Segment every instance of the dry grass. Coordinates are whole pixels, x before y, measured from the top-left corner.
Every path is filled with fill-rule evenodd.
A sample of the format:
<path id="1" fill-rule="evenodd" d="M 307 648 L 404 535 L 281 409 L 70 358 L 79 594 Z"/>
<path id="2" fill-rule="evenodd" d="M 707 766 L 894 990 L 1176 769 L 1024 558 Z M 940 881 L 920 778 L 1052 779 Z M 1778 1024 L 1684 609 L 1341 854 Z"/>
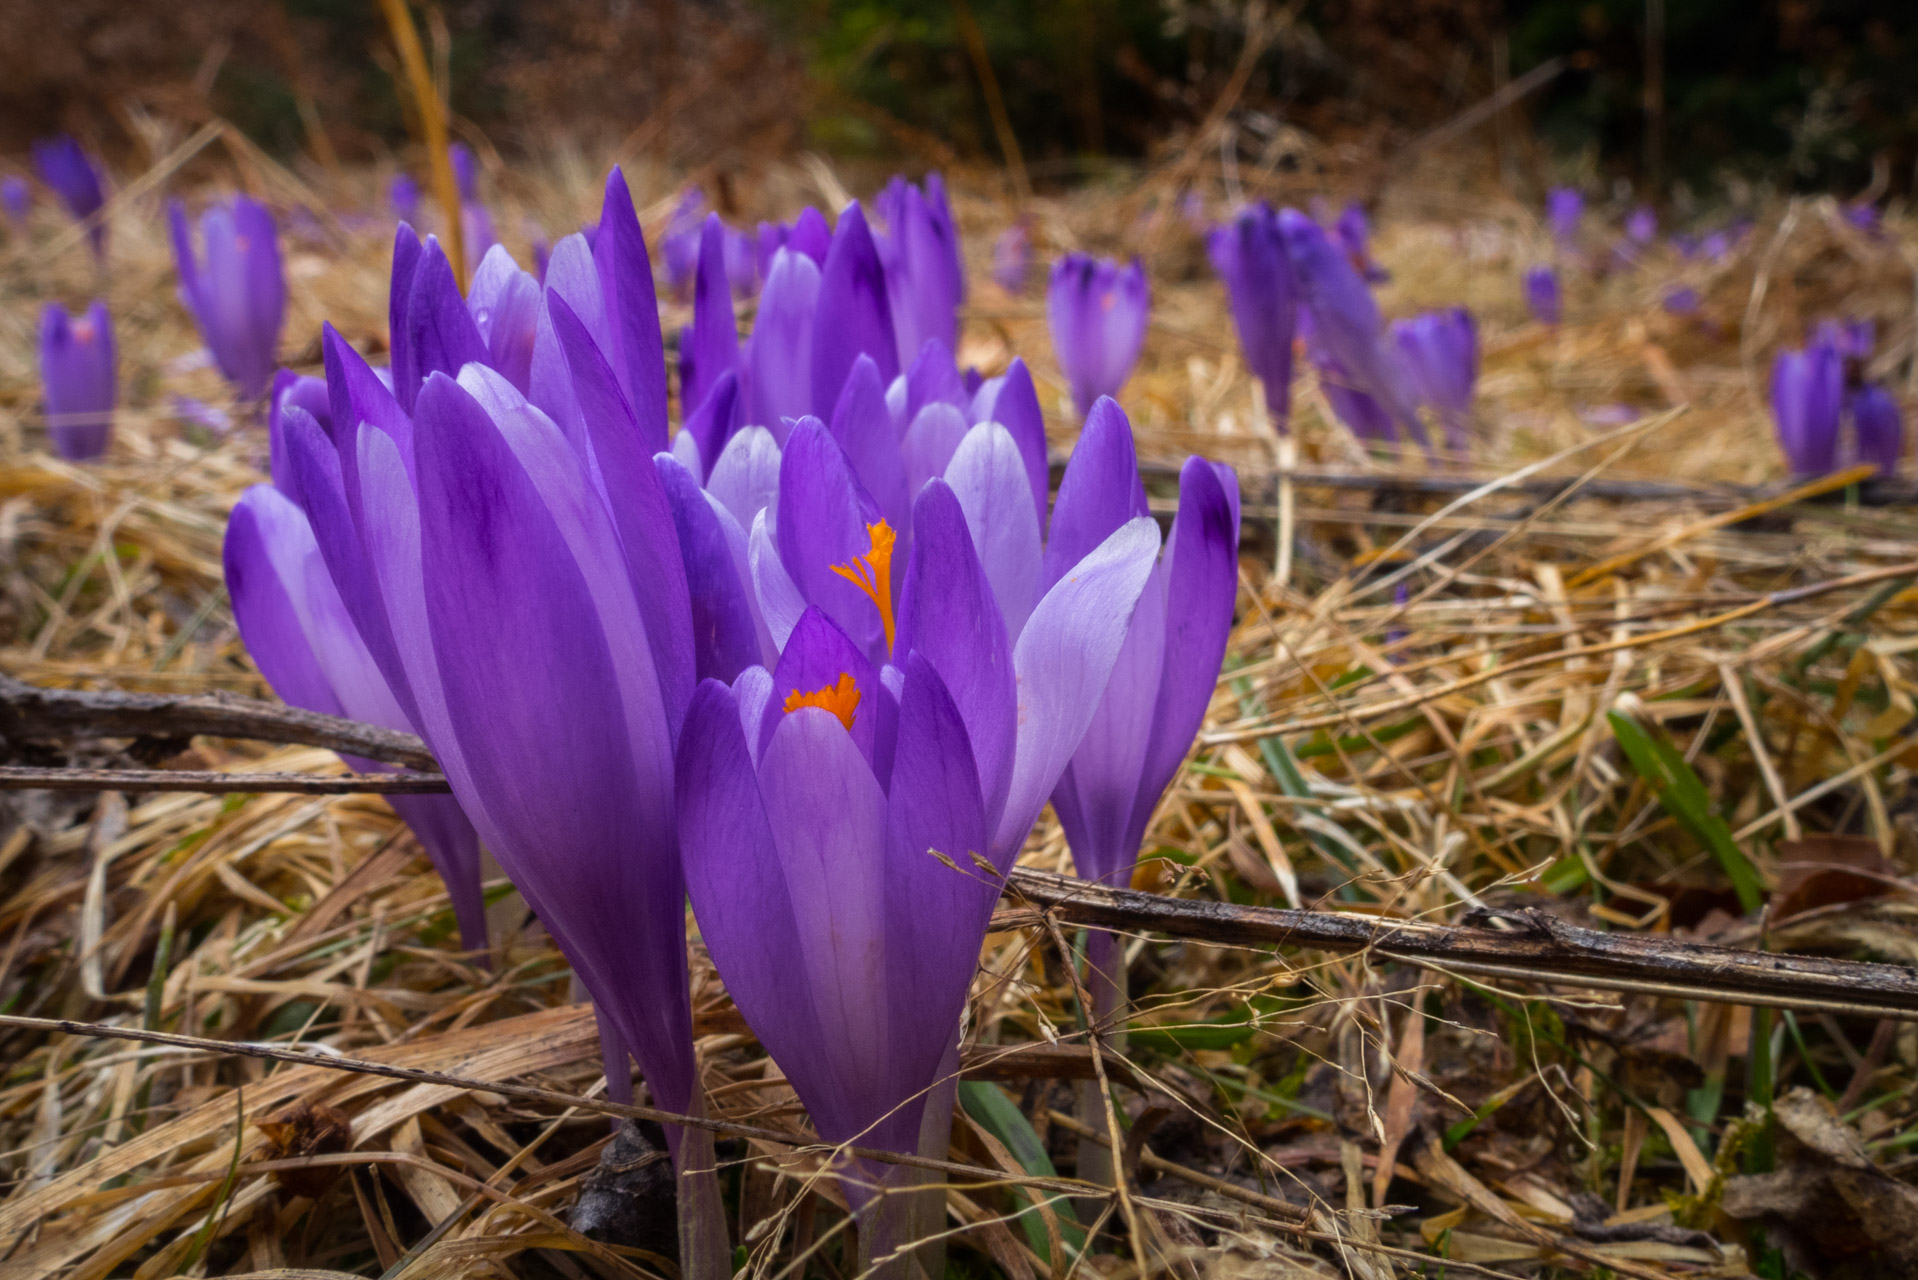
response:
<path id="1" fill-rule="evenodd" d="M 1918 686 L 1918 515 L 1834 499 L 1724 528 L 1712 503 L 1541 502 L 1496 492 L 1464 502 L 1293 484 L 1279 498 L 1298 551 L 1277 580 L 1266 551 L 1246 558 L 1240 624 L 1204 740 L 1159 811 L 1136 883 L 1180 894 L 1426 918 L 1525 904 L 1620 929 L 1678 930 L 1739 944 L 1918 961 L 1910 732 Z M 1243 1205 L 1146 1169 L 1145 1252 L 1180 1274 L 1387 1275 L 1409 1264 L 1373 1242 L 1500 1272 L 1737 1273 L 1804 1226 L 1731 1216 L 1727 1196 L 1773 1140 L 1746 1109 L 1750 1067 L 1836 1098 L 1877 1165 L 1901 1177 L 1918 1127 L 1918 1037 L 1833 1018 L 1783 1019 L 1650 997 L 1491 989 L 1455 974 L 1143 938 L 1129 940 L 1137 1011 L 1127 1056 L 1163 1093 L 1121 1093 L 1159 1157 L 1323 1211 L 1316 1236 L 1197 1212 Z M 15 796 L 0 852 L 0 1008 L 289 1044 L 579 1092 L 600 1088 L 596 1039 L 551 943 L 503 898 L 491 970 L 455 953 L 445 895 L 402 826 L 372 798 Z M 21 1278 L 227 1274 L 293 1266 L 378 1275 L 454 1212 L 406 1274 L 628 1274 L 644 1264 L 567 1232 L 563 1213 L 606 1131 L 591 1114 L 541 1115 L 500 1097 L 215 1056 L 6 1031 L 0 1089 L 0 1265 Z M 264 465 L 257 409 L 227 405 L 237 426 L 221 438 L 181 420 L 173 397 L 223 400 L 174 292 L 161 221 L 150 196 L 118 209 L 104 276 L 49 209 L 0 256 L 0 664 L 35 682 L 265 692 L 239 645 L 221 590 L 219 549 L 226 509 Z M 1771 349 L 1826 313 L 1877 318 L 1880 371 L 1904 389 L 1915 365 L 1910 223 L 1875 241 L 1817 199 L 1770 210 L 1729 260 L 1703 267 L 1660 251 L 1636 272 L 1572 278 L 1567 326 L 1548 332 L 1523 318 L 1516 277 L 1546 246 L 1525 207 L 1454 183 L 1436 159 L 1387 193 L 1380 244 L 1388 314 L 1462 301 L 1480 317 L 1486 354 L 1472 475 L 1541 463 L 1549 475 L 1761 484 L 1782 474 L 1759 400 Z M 1031 205 L 1040 245 L 1149 252 L 1156 310 L 1145 362 L 1125 394 L 1145 457 L 1169 463 L 1196 449 L 1263 477 L 1274 463 L 1215 283 L 1190 232 L 1159 210 L 1150 175 Z M 373 208 L 380 176 L 294 177 L 238 147 L 200 160 L 283 203 L 315 185 L 339 217 L 287 236 L 289 360 L 312 362 L 322 317 L 370 351 L 383 346 L 385 224 L 342 211 Z M 38 305 L 98 292 L 117 317 L 124 409 L 109 461 L 72 468 L 44 453 L 32 356 Z M 984 177 L 959 182 L 959 213 L 976 280 L 962 357 L 989 370 L 1019 352 L 1035 365 L 1059 450 L 1073 435 L 1036 296 L 1008 297 L 984 277 L 991 238 L 1014 212 Z M 1081 1037 L 1072 990 L 1047 937 L 1029 929 L 989 938 L 970 1026 L 982 1045 Z M 733 1144 L 727 1193 L 759 1274 L 773 1275 L 838 1215 L 802 1159 Z M 720 1116 L 791 1126 L 802 1114 L 698 955 L 694 976 L 708 1086 Z M 563 153 L 540 173 L 491 173 L 495 219 L 512 249 L 592 214 L 596 164 Z M 298 1191 L 256 1162 L 302 1152 L 259 1126 L 294 1106 L 340 1109 L 354 1150 L 389 1154 Z M 965 1275 L 1037 1266 L 1002 1190 L 953 1190 Z M 1685 758 L 1708 799 L 1702 811 L 1659 796 L 1622 752 L 1607 713 L 1623 707 Z M 1296 409 L 1298 459 L 1325 470 L 1387 471 L 1332 424 L 1308 378 Z M 801 163 L 764 173 L 740 197 L 748 219 L 868 186 Z M 1696 824 L 1719 815 L 1773 897 L 1768 915 L 1745 913 Z M 1574 1233 L 1581 1192 L 1631 1221 L 1700 1227 L 1717 1244 Z M 202 742 L 197 767 L 334 770 L 324 753 Z M 1069 1085 L 1033 1081 L 1017 1101 L 1064 1163 Z M 663 220 L 677 186 L 642 165 L 633 171 L 649 231 Z M 1006 1164 L 1005 1148 L 966 1121 L 954 1158 Z M 1870 580 L 1800 600 L 1745 608 L 1768 593 L 1855 575 Z M 1028 846 L 1033 865 L 1070 866 L 1050 816 Z M 1666 315 L 1659 299 L 1681 281 L 1705 298 L 1699 317 Z M 1592 409 L 1630 405 L 1636 426 L 1595 427 Z M 1264 480 L 1247 497 L 1250 526 L 1274 518 Z M 816 1274 L 848 1275 L 835 1243 L 813 1255 Z M 1780 1132 L 1775 1162 L 1808 1159 Z M 1125 1249 L 1091 1265 L 1126 1272 Z"/>

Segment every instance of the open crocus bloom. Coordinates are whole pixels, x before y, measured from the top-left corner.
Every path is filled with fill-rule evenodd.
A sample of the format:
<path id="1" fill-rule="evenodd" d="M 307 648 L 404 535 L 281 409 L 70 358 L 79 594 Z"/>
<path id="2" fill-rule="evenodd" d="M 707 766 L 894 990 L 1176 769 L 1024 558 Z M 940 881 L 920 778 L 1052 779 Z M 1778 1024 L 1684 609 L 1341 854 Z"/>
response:
<path id="1" fill-rule="evenodd" d="M 199 223 L 205 259 L 196 256 L 184 206 L 175 200 L 169 204 L 169 219 L 182 300 L 190 312 L 217 366 L 244 400 L 264 396 L 275 369 L 280 330 L 284 317 L 286 297 L 276 230 L 271 215 L 260 205 L 243 195 L 206 209 Z"/>
<path id="2" fill-rule="evenodd" d="M 117 392 L 117 365 L 111 317 L 103 301 L 95 300 L 81 317 L 72 317 L 59 304 L 48 304 L 42 312 L 39 351 L 50 442 L 56 454 L 73 462 L 99 457 L 107 449 Z"/>
<path id="3" fill-rule="evenodd" d="M 895 633 L 890 662 L 878 667 L 824 609 L 810 606 L 793 626 L 774 669 L 748 668 L 731 685 L 705 681 L 695 695 L 679 748 L 677 793 L 688 890 L 707 946 L 736 1003 L 805 1101 L 823 1138 L 905 1152 L 916 1149 L 922 1108 L 950 1048 L 1000 883 L 1103 696 L 1158 551 L 1158 532 L 1149 517 L 1129 519 L 1073 566 L 1041 600 L 1015 642 L 1009 636 L 957 495 L 935 479 L 913 504 L 914 547 L 896 613 L 881 592 L 868 602 L 876 629 Z"/>
<path id="4" fill-rule="evenodd" d="M 281 491 L 269 485 L 255 485 L 244 493 L 229 522 L 224 547 L 225 581 L 244 643 L 273 690 L 289 705 L 407 732 L 414 730 L 355 628 L 322 560 L 306 514 Z M 478 837 L 454 798 L 434 795 L 393 795 L 388 801 L 412 830 L 447 886 L 463 945 L 468 951 L 483 951 L 487 944 Z M 393 767 L 355 757 L 343 757 L 355 770 L 376 771 Z M 288 403 L 282 412 L 298 416 L 306 412 L 297 403 Z"/>
<path id="5" fill-rule="evenodd" d="M 1149 288 L 1142 265 L 1136 260 L 1124 269 L 1113 261 L 1074 252 L 1054 265 L 1048 286 L 1047 315 L 1055 355 L 1072 391 L 1076 407 L 1083 416 L 1101 396 L 1116 396 L 1128 378 L 1142 351 L 1149 313 Z"/>
<path id="6" fill-rule="evenodd" d="M 1225 284 L 1246 365 L 1261 381 L 1273 426 L 1282 434 L 1288 430 L 1293 349 L 1298 312 L 1292 274 L 1275 213 L 1261 201 L 1241 211 L 1231 223 L 1212 230 L 1206 240 L 1211 263 Z"/>

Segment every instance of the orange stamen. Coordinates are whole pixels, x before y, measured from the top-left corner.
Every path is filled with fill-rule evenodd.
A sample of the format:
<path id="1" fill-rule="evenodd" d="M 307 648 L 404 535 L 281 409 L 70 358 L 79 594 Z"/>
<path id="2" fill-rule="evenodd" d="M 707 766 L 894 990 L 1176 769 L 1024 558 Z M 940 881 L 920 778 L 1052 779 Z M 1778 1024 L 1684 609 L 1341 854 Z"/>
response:
<path id="1" fill-rule="evenodd" d="M 848 732 L 852 730 L 856 710 L 861 699 L 861 694 L 853 677 L 848 673 L 842 673 L 836 683 L 810 692 L 794 690 L 787 695 L 782 709 L 789 714 L 803 707 L 813 707 L 825 710 L 837 717 Z"/>
<path id="2" fill-rule="evenodd" d="M 872 600 L 882 619 L 888 653 L 893 647 L 895 628 L 890 583 L 890 563 L 896 535 L 884 518 L 867 526 L 871 550 L 848 564 L 831 566 L 832 571 L 854 584 Z"/>

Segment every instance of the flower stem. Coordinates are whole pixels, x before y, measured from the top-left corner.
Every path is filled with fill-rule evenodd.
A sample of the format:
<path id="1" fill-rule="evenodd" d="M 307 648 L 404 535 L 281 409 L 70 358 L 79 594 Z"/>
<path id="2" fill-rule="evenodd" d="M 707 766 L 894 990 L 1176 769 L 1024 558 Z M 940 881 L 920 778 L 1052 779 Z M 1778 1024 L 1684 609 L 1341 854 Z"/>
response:
<path id="1" fill-rule="evenodd" d="M 1086 1012 L 1090 1027 L 1099 1035 L 1100 1048 L 1123 1052 L 1125 1045 L 1123 1010 L 1127 1002 L 1127 984 L 1122 943 L 1114 933 L 1094 928 L 1087 933 L 1085 986 L 1093 1008 Z M 1081 1138 L 1078 1156 L 1078 1178 L 1110 1187 L 1114 1177 L 1113 1152 L 1117 1144 L 1104 1144 L 1091 1138 Z M 1109 1140 L 1106 1106 L 1096 1079 L 1080 1081 L 1077 1087 L 1076 1109 L 1079 1122 Z M 1092 1207 L 1095 1213 L 1104 1206 L 1095 1203 Z"/>

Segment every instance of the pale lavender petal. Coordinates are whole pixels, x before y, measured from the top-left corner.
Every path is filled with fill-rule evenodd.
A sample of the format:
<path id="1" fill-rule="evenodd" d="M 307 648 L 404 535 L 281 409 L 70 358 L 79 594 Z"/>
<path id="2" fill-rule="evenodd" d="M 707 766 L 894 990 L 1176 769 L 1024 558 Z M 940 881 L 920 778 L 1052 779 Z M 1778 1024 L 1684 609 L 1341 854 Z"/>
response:
<path id="1" fill-rule="evenodd" d="M 783 648 L 807 605 L 805 598 L 782 564 L 770 527 L 767 510 L 761 510 L 755 517 L 748 539 L 748 551 L 753 587 L 760 615 L 776 647 Z"/>
<path id="2" fill-rule="evenodd" d="M 811 383 L 814 316 L 822 280 L 818 265 L 803 253 L 783 249 L 775 254 L 761 295 L 746 353 L 750 399 L 747 422 L 775 429 L 784 418 L 798 418 L 812 411 L 813 401 Z"/>
<path id="3" fill-rule="evenodd" d="M 532 276 L 521 270 L 504 248 L 496 245 L 489 249 L 474 275 L 467 297 L 468 306 L 487 351 L 486 360 L 523 393 L 528 392 L 542 290 Z"/>
<path id="4" fill-rule="evenodd" d="M 782 458 L 781 450 L 771 433 L 763 427 L 749 426 L 733 435 L 708 473 L 707 489 L 725 505 L 742 528 L 750 529 L 757 515 L 769 505 L 777 491 Z"/>
<path id="5" fill-rule="evenodd" d="M 891 526 L 902 533 L 909 528 L 910 495 L 900 442 L 885 400 L 877 365 L 864 354 L 854 363 L 830 420 L 830 432 L 846 454 L 859 481 L 872 496 Z"/>
<path id="6" fill-rule="evenodd" d="M 864 493 L 845 454 L 818 420 L 810 417 L 795 425 L 783 452 L 778 495 L 776 532 L 781 561 L 807 602 L 819 606 L 868 653 L 884 643 L 883 623 L 874 602 L 857 586 L 833 571 L 834 566 L 851 565 L 872 548 L 867 525 L 878 517 L 869 496 Z"/>
<path id="7" fill-rule="evenodd" d="M 943 474 L 970 427 L 962 410 L 944 401 L 936 401 L 923 407 L 913 419 L 900 443 L 899 450 L 905 468 L 908 491 L 915 496 L 929 479 Z"/>
<path id="8" fill-rule="evenodd" d="M 1009 635 L 1018 636 L 1037 600 L 1042 563 L 1041 537 L 1032 506 L 1028 477 L 1017 445 L 1002 424 L 986 423 L 970 428 L 943 474 L 963 508 L 974 546 L 1000 608 Z"/>
<path id="9" fill-rule="evenodd" d="M 669 455 L 659 455 L 654 461 L 671 511 L 690 595 L 692 637 L 697 677 L 730 683 L 741 670 L 758 662 L 761 656 L 754 615 L 748 602 L 747 587 L 737 573 L 733 552 L 724 530 L 697 479 Z"/>
<path id="10" fill-rule="evenodd" d="M 1042 536 L 1046 528 L 1050 491 L 1048 447 L 1043 414 L 1031 376 L 1022 358 L 1014 357 L 1004 375 L 983 383 L 973 400 L 969 417 L 974 422 L 996 421 L 1007 428 L 1018 446 L 1027 472 Z"/>

